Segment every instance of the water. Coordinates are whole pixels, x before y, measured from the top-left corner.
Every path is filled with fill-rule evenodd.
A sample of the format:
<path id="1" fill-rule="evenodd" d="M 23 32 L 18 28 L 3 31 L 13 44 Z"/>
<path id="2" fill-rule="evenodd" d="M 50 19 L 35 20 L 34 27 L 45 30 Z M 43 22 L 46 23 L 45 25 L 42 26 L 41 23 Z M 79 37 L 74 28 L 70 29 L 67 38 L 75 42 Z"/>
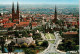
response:
<path id="1" fill-rule="evenodd" d="M 12 52 L 23 52 L 23 49 L 16 49 Z M 6 48 L 4 48 L 5 52 L 8 53 L 8 49 Z"/>
<path id="2" fill-rule="evenodd" d="M 4 48 L 5 52 L 8 52 L 7 48 Z"/>
<path id="3" fill-rule="evenodd" d="M 15 49 L 14 52 L 23 52 L 23 50 L 21 49 Z"/>

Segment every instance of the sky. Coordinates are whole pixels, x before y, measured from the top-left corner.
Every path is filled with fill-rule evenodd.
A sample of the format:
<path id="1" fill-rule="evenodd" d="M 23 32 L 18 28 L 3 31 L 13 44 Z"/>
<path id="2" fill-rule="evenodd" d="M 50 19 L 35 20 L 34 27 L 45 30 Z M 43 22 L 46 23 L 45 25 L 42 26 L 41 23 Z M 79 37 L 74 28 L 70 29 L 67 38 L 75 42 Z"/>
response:
<path id="1" fill-rule="evenodd" d="M 20 3 L 18 4 L 79 4 L 79 0 L 5 0 L 0 0 L 0 4 L 12 4 L 12 2 L 17 3 L 17 1 Z"/>

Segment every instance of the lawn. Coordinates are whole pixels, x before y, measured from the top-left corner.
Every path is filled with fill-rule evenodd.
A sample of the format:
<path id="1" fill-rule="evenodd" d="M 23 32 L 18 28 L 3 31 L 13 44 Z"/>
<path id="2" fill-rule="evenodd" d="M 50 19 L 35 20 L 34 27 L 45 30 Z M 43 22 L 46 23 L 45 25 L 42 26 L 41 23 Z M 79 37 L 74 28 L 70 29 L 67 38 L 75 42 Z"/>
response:
<path id="1" fill-rule="evenodd" d="M 54 43 L 55 42 L 55 40 L 52 40 L 52 39 L 55 39 L 55 36 L 52 34 L 51 33 L 47 33 L 45 34 L 46 39 L 48 39 L 48 40 L 50 43 Z M 51 39 L 51 40 L 50 40 Z"/>
<path id="2" fill-rule="evenodd" d="M 54 44 L 55 41 L 53 40 L 49 40 L 49 42 Z"/>
<path id="3" fill-rule="evenodd" d="M 61 54 L 59 53 L 48 53 L 51 54 Z"/>
<path id="4" fill-rule="evenodd" d="M 54 35 L 50 33 L 46 33 L 45 35 L 46 39 L 55 39 L 55 36 Z"/>
<path id="5" fill-rule="evenodd" d="M 44 42 L 41 41 L 39 41 L 38 44 L 40 45 Z"/>
<path id="6" fill-rule="evenodd" d="M 46 36 L 46 39 L 50 39 L 49 34 L 47 32 L 45 36 Z"/>

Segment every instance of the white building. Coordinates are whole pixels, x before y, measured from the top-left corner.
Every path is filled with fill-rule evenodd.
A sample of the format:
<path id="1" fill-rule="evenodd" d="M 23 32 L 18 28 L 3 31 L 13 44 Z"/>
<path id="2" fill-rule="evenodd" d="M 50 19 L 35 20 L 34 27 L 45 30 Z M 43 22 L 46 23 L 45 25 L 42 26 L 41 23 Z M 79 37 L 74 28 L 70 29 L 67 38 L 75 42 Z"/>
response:
<path id="1" fill-rule="evenodd" d="M 25 43 L 27 43 L 29 46 L 31 43 L 35 43 L 35 39 L 34 41 L 32 37 L 25 38 L 27 37 L 22 37 L 24 38 L 18 38 L 11 40 L 14 42 L 18 44 Z"/>

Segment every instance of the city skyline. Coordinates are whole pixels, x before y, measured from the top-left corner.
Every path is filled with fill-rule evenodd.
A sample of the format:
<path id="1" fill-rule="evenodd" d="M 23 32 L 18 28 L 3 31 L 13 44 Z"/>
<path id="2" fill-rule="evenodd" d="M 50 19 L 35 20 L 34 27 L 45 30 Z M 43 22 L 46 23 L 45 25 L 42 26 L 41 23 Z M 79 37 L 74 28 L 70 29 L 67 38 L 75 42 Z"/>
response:
<path id="1" fill-rule="evenodd" d="M 73 54 L 71 53 L 75 54 L 79 54 L 79 9 L 78 0 L 6 0 L 4 1 L 0 0 L 0 54 L 5 54 L 3 53 L 10 54 L 8 53 L 13 54 L 17 53 L 20 54 Z"/>
<path id="2" fill-rule="evenodd" d="M 79 0 L 5 0 L 5 2 L 3 0 L 0 0 L 0 4 L 12 4 L 12 2 L 17 3 L 17 1 L 19 2 L 20 4 L 77 4 L 78 5 L 79 4 Z M 6 3 L 5 3 L 6 2 Z"/>

